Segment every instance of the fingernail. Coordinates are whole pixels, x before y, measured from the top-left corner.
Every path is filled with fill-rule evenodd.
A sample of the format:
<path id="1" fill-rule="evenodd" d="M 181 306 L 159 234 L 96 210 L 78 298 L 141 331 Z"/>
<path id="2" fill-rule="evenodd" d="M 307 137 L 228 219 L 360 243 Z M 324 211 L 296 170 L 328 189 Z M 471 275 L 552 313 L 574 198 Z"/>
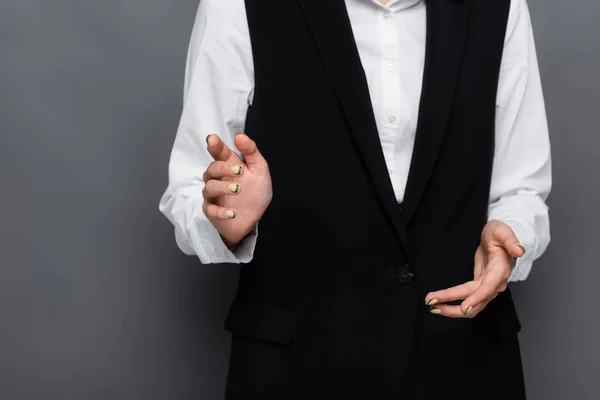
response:
<path id="1" fill-rule="evenodd" d="M 230 184 L 228 187 L 230 191 L 234 193 L 238 193 L 240 185 L 238 184 Z"/>
<path id="2" fill-rule="evenodd" d="M 466 315 L 470 313 L 470 311 L 474 308 L 471 306 L 469 306 L 463 314 L 466 316 Z"/>
<path id="3" fill-rule="evenodd" d="M 426 305 L 431 306 L 439 303 L 439 300 L 437 299 L 433 299 L 429 300 L 426 304 Z"/>
<path id="4" fill-rule="evenodd" d="M 236 133 L 236 135 L 240 135 L 240 134 L 248 136 L 247 135 L 245 132 L 243 132 L 240 131 Z"/>
<path id="5" fill-rule="evenodd" d="M 206 140 L 207 146 L 209 143 L 209 139 L 211 135 L 212 137 L 212 134 L 210 134 L 206 136 Z"/>
<path id="6" fill-rule="evenodd" d="M 430 313 L 435 314 L 440 314 L 443 312 L 440 309 L 433 307 L 430 308 Z"/>
<path id="7" fill-rule="evenodd" d="M 236 217 L 236 212 L 233 210 L 227 210 L 226 213 L 227 216 L 232 219 Z"/>
<path id="8" fill-rule="evenodd" d="M 523 250 L 523 254 L 527 253 L 526 252 L 526 250 L 524 246 L 523 246 L 519 243 L 516 245 Z"/>
<path id="9" fill-rule="evenodd" d="M 236 175 L 240 175 L 242 170 L 242 166 L 232 166 L 230 169 L 233 174 Z"/>

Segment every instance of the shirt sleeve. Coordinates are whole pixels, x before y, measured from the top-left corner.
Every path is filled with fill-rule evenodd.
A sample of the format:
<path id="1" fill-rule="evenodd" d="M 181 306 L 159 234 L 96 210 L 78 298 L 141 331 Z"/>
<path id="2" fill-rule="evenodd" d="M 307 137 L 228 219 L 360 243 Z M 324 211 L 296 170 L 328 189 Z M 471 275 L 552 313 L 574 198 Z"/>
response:
<path id="1" fill-rule="evenodd" d="M 199 5 L 188 50 L 185 74 L 183 109 L 169 161 L 169 184 L 159 203 L 159 210 L 174 224 L 176 243 L 186 255 L 197 255 L 202 263 L 246 263 L 252 258 L 257 238 L 257 225 L 234 250 L 227 248 L 219 233 L 202 211 L 204 181 L 202 175 L 213 160 L 207 150 L 206 138 L 210 133 L 218 134 L 226 144 L 240 155 L 234 145 L 235 132 L 244 130 L 246 116 L 254 85 L 252 54 L 244 2 L 243 0 L 202 0 Z"/>
<path id="2" fill-rule="evenodd" d="M 552 185 L 550 145 L 545 107 L 529 11 L 526 0 L 512 0 L 498 89 L 496 123 L 496 142 L 488 220 L 501 220 L 512 228 L 520 242 L 526 249 L 526 254 L 515 262 L 509 281 L 525 280 L 530 273 L 534 261 L 544 253 L 550 241 L 550 232 L 548 208 L 546 202 Z"/>

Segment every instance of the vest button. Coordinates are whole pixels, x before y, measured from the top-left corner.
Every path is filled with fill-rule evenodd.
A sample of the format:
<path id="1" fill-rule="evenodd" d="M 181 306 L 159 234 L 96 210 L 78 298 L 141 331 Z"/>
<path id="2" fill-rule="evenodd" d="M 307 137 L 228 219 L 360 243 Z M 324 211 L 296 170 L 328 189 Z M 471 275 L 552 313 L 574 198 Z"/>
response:
<path id="1" fill-rule="evenodd" d="M 396 274 L 396 276 L 398 280 L 401 284 L 406 284 L 411 283 L 414 277 L 414 273 L 411 266 L 407 264 L 408 265 L 406 265 L 402 267 L 398 267 Z"/>

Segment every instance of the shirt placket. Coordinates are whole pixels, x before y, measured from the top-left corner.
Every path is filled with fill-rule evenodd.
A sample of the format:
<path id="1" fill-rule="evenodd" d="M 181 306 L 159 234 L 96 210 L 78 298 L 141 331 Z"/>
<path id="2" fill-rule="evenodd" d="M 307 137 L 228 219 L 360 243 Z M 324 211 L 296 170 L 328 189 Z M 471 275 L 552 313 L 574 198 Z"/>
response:
<path id="1" fill-rule="evenodd" d="M 379 117 L 381 129 L 380 137 L 383 150 L 389 173 L 393 176 L 394 168 L 395 147 L 397 142 L 400 123 L 401 99 L 399 95 L 400 77 L 398 39 L 395 24 L 395 18 L 394 14 L 389 7 L 379 9 L 380 29 L 378 30 L 380 34 L 382 72 L 380 85 L 381 91 L 382 104 L 381 113 Z"/>

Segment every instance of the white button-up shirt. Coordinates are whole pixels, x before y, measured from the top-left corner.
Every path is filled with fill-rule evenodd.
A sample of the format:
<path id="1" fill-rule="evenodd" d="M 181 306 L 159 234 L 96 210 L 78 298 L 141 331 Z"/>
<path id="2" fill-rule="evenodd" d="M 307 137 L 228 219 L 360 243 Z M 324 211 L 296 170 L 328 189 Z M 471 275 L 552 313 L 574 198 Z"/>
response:
<path id="1" fill-rule="evenodd" d="M 251 261 L 258 236 L 258 226 L 233 250 L 228 249 L 202 211 L 202 174 L 213 160 L 206 148 L 205 137 L 212 133 L 217 133 L 232 150 L 235 133 L 244 130 L 246 113 L 253 97 L 254 79 L 252 52 L 244 0 L 201 0 L 190 43 L 186 69 L 183 111 L 169 164 L 169 185 L 161 199 L 159 208 L 174 225 L 177 243 L 184 253 L 198 256 L 203 263 L 246 262 Z M 523 280 L 529 275 L 533 262 L 544 252 L 550 241 L 548 210 L 545 201 L 551 189 L 551 160 L 546 115 L 527 0 L 512 0 L 506 36 L 496 103 L 496 141 L 489 207 L 489 220 L 498 219 L 510 225 L 527 252 L 515 265 L 510 281 Z M 397 200 L 403 200 L 415 138 L 424 66 L 426 34 L 426 6 L 423 0 L 391 0 L 384 6 L 377 0 L 345 0 L 358 50 L 366 75 L 382 148 Z"/>

